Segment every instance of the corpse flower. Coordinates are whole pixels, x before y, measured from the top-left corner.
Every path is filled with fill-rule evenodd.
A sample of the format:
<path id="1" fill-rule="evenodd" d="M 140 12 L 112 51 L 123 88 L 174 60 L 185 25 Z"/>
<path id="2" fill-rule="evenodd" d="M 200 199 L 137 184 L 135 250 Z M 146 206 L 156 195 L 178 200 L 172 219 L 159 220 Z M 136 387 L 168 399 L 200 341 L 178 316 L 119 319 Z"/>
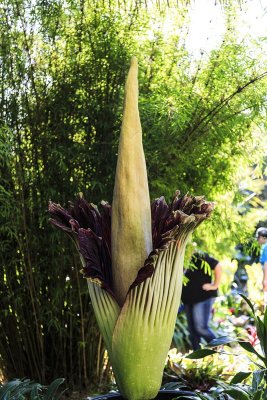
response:
<path id="1" fill-rule="evenodd" d="M 191 233 L 204 220 L 209 216 L 213 208 L 213 204 L 205 201 L 204 197 L 182 196 L 177 191 L 169 205 L 162 196 L 150 204 L 145 160 L 142 143 L 142 133 L 138 108 L 138 95 L 137 60 L 133 57 L 126 83 L 124 109 L 120 140 L 112 207 L 103 201 L 98 208 L 80 196 L 75 201 L 67 210 L 57 204 L 50 202 L 49 207 L 52 223 L 66 232 L 74 240 L 81 258 L 83 275 L 87 280 L 90 296 L 99 327 L 109 354 L 117 385 L 123 397 L 132 400 L 142 400 L 155 398 L 159 390 L 165 361 L 171 342 L 182 289 L 183 265 L 185 249 Z"/>

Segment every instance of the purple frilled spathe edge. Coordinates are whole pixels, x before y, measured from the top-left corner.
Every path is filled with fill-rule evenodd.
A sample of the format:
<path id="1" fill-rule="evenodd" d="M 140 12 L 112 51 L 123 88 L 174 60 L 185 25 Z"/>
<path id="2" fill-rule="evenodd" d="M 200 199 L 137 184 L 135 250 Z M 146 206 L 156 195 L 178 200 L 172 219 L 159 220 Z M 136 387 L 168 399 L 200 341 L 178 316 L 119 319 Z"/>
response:
<path id="1" fill-rule="evenodd" d="M 49 213 L 51 217 L 50 222 L 57 227 L 64 231 L 73 238 L 83 259 L 83 276 L 98 284 L 104 289 L 114 296 L 112 278 L 111 251 L 111 206 L 106 202 L 101 202 L 99 208 L 92 204 L 88 203 L 83 197 L 79 196 L 74 202 L 69 205 L 68 209 L 65 209 L 59 205 L 52 202 L 49 203 Z M 153 202 L 151 207 L 152 223 L 152 232 L 153 250 L 146 260 L 143 267 L 141 265 L 137 276 L 130 289 L 139 284 L 152 275 L 154 271 L 154 260 L 160 252 L 166 250 L 172 242 L 178 240 L 179 236 L 184 229 L 193 230 L 198 224 L 209 216 L 214 207 L 213 203 L 207 201 L 201 196 L 196 197 L 187 195 L 181 196 L 178 190 L 174 196 L 172 202 L 168 205 L 163 197 L 158 198 Z"/>

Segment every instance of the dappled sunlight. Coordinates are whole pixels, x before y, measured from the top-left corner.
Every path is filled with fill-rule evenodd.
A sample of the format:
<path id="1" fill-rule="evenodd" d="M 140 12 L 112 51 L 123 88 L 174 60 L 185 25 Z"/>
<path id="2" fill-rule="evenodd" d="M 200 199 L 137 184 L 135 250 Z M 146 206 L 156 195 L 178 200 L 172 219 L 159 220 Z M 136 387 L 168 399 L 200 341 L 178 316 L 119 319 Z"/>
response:
<path id="1" fill-rule="evenodd" d="M 248 280 L 248 288 L 249 298 L 259 307 L 257 308 L 263 309 L 263 295 L 262 286 L 263 274 L 262 267 L 259 262 L 246 267 L 246 270 L 248 274 L 249 279 Z"/>
<path id="2" fill-rule="evenodd" d="M 177 351 L 177 349 L 171 349 L 168 354 L 168 361 L 174 364 L 173 370 L 175 370 L 178 376 L 183 373 L 185 377 L 187 372 L 189 378 L 190 377 L 199 375 L 207 378 L 208 375 L 214 379 L 224 379 L 229 382 L 233 377 L 237 371 L 241 370 L 245 371 L 251 369 L 251 363 L 245 351 L 236 346 L 234 347 L 228 347 L 224 349 L 224 351 L 218 353 L 198 360 L 187 359 L 186 357 L 190 352 L 184 354 Z"/>

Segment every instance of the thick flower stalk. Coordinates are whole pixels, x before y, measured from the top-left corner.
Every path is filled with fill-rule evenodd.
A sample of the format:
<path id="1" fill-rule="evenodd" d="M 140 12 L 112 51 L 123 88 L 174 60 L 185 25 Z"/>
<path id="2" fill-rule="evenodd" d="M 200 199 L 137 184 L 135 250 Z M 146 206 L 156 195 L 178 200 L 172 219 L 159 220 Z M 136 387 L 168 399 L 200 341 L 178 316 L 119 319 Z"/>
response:
<path id="1" fill-rule="evenodd" d="M 153 399 L 159 391 L 165 361 L 172 337 L 181 295 L 183 271 L 184 252 L 191 233 L 201 222 L 209 216 L 213 208 L 213 204 L 205 201 L 204 197 L 182 196 L 176 192 L 171 203 L 167 204 L 162 196 L 150 205 L 146 169 L 142 143 L 142 136 L 138 108 L 137 61 L 133 58 L 126 84 L 124 111 L 119 150 L 112 208 L 108 203 L 102 202 L 100 208 L 88 203 L 80 196 L 67 210 L 51 202 L 49 208 L 52 223 L 67 232 L 74 240 L 81 257 L 84 275 L 87 279 L 89 291 L 99 327 L 107 347 L 118 387 L 124 397 L 133 400 Z"/>

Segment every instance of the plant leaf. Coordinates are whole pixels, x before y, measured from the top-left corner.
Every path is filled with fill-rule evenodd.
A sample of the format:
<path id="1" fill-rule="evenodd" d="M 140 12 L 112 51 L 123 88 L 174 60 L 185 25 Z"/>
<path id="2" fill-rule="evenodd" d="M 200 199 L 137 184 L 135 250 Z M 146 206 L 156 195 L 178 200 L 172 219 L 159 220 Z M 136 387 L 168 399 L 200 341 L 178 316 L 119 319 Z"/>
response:
<path id="1" fill-rule="evenodd" d="M 205 349 L 199 349 L 188 355 L 184 358 L 195 359 L 200 359 L 213 354 L 217 353 L 217 352 L 213 350 L 207 349 L 203 348 Z"/>
<path id="2" fill-rule="evenodd" d="M 264 362 L 265 362 L 265 358 L 257 352 L 253 346 L 252 346 L 250 342 L 242 341 L 238 341 L 239 345 L 247 351 L 256 355 Z"/>
<path id="3" fill-rule="evenodd" d="M 256 391 L 258 388 L 263 378 L 265 373 L 266 373 L 266 370 L 258 370 L 253 372 L 252 385 L 253 390 Z"/>
<path id="4" fill-rule="evenodd" d="M 65 380 L 64 378 L 59 378 L 55 380 L 48 386 L 47 391 L 46 390 L 44 397 L 43 395 L 43 400 L 53 400 L 55 394 L 59 387 Z"/>
<path id="5" fill-rule="evenodd" d="M 30 399 L 33 400 L 38 400 L 39 395 L 39 391 L 42 389 L 42 385 L 38 383 L 34 384 L 31 390 L 30 395 Z"/>
<path id="6" fill-rule="evenodd" d="M 230 384 L 235 384 L 240 383 L 244 380 L 249 376 L 251 375 L 251 372 L 241 372 L 243 371 L 239 372 L 234 376 L 230 382 Z"/>
<path id="7" fill-rule="evenodd" d="M 257 390 L 259 391 L 255 392 L 253 397 L 252 400 L 263 400 L 263 394 L 262 390 Z"/>
<path id="8" fill-rule="evenodd" d="M 26 382 L 27 384 L 31 381 L 30 380 L 22 381 L 18 379 L 11 380 L 13 381 L 8 382 L 2 386 L 0 386 L 0 400 L 5 400 L 7 396 L 11 396 L 11 393 L 13 396 L 13 394 L 18 388 L 22 388 L 25 384 Z"/>
<path id="9" fill-rule="evenodd" d="M 223 392 L 226 393 L 233 397 L 234 399 L 239 400 L 248 400 L 250 399 L 249 394 L 245 392 L 245 391 L 240 388 L 236 387 L 232 387 L 234 388 L 227 389 Z"/>
<path id="10" fill-rule="evenodd" d="M 195 396 L 193 395 L 188 395 L 182 394 L 180 397 L 179 395 L 174 397 L 173 399 L 179 399 L 181 396 L 183 400 L 184 399 L 195 400 L 201 399 L 205 399 L 208 397 L 202 397 L 201 395 L 197 394 Z"/>
<path id="11" fill-rule="evenodd" d="M 266 329 L 267 331 L 267 308 L 266 306 L 264 313 L 264 315 L 263 322 Z"/>
<path id="12" fill-rule="evenodd" d="M 252 311 L 253 315 L 255 315 L 255 312 L 254 307 L 251 301 L 243 294 L 239 293 L 239 294 L 246 302 L 250 307 Z"/>
<path id="13" fill-rule="evenodd" d="M 237 339 L 232 338 L 228 336 L 221 336 L 223 337 L 216 338 L 212 340 L 206 345 L 205 344 L 205 348 L 214 347 L 215 347 L 231 343 L 236 342 L 237 342 Z"/>
<path id="14" fill-rule="evenodd" d="M 266 329 L 264 324 L 262 320 L 257 315 L 257 318 L 255 320 L 257 332 L 258 337 L 260 342 L 261 348 L 262 351 L 265 356 L 264 360 L 265 365 L 267 365 L 267 358 L 266 360 L 267 354 L 267 340 Z"/>

